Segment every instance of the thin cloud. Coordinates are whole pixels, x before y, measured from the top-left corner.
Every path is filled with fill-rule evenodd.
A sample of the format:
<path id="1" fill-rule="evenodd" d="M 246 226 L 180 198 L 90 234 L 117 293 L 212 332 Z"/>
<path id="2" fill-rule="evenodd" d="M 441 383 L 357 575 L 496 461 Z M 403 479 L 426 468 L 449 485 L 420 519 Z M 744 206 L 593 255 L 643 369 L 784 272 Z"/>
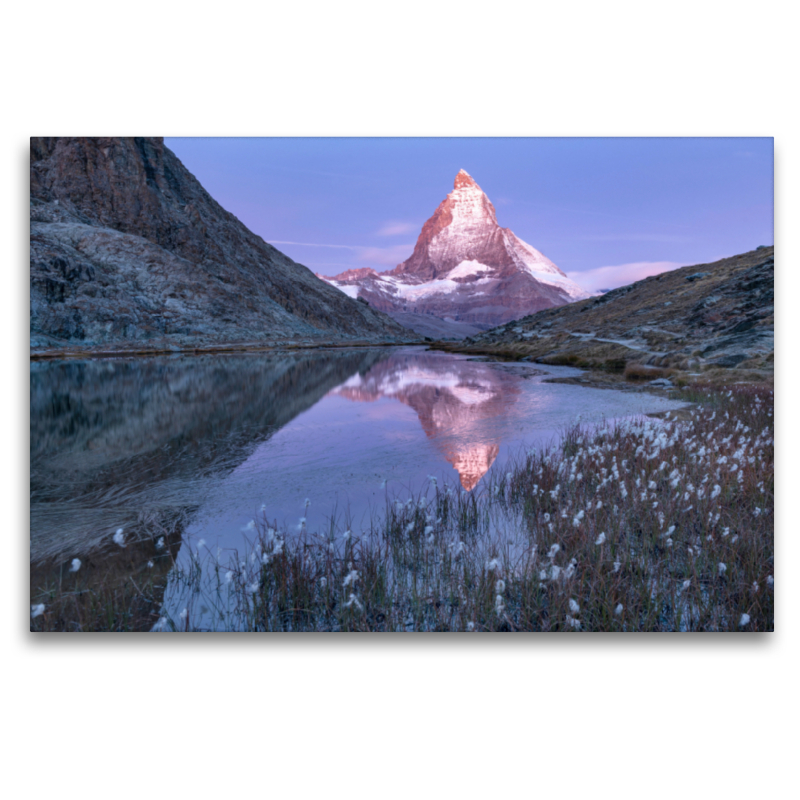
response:
<path id="1" fill-rule="evenodd" d="M 418 224 L 414 223 L 399 221 L 387 221 L 376 233 L 377 236 L 392 236 L 415 232 L 419 230 L 420 226 Z"/>
<path id="2" fill-rule="evenodd" d="M 651 242 L 684 243 L 691 241 L 690 237 L 680 235 L 668 234 L 645 234 L 630 233 L 628 234 L 611 234 L 585 235 L 578 238 L 584 241 L 608 241 Z"/>
<path id="3" fill-rule="evenodd" d="M 352 251 L 354 255 L 354 259 L 357 263 L 342 266 L 352 268 L 364 263 L 374 267 L 385 266 L 394 267 L 409 257 L 415 248 L 413 243 L 400 244 L 387 247 L 377 247 L 301 242 L 282 240 L 270 240 L 270 244 L 277 245 L 289 245 L 301 247 L 342 249 Z"/>
<path id="4" fill-rule="evenodd" d="M 341 245 L 337 244 L 313 243 L 279 240 L 266 240 L 271 244 L 278 244 L 300 246 L 310 247 L 343 249 L 356 250 L 363 249 L 358 246 Z"/>
<path id="5" fill-rule="evenodd" d="M 658 262 L 636 262 L 618 265 L 600 267 L 583 271 L 573 271 L 567 273 L 568 277 L 589 291 L 597 291 L 603 289 L 610 289 L 624 286 L 654 275 L 680 268 L 686 264 L 666 261 Z"/>
<path id="6" fill-rule="evenodd" d="M 396 266 L 410 256 L 414 248 L 414 244 L 403 244 L 385 248 L 380 248 L 374 247 L 364 248 L 358 253 L 357 258 L 359 261 L 377 265 Z"/>

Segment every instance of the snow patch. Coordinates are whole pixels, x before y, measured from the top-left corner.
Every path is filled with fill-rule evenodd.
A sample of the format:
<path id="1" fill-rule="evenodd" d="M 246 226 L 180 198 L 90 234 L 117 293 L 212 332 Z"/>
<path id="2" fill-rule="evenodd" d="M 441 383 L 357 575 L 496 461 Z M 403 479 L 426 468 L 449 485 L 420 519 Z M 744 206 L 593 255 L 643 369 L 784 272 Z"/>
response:
<path id="1" fill-rule="evenodd" d="M 462 261 L 448 273 L 447 278 L 451 279 L 467 277 L 473 275 L 492 270 L 491 267 L 476 261 L 469 260 Z"/>

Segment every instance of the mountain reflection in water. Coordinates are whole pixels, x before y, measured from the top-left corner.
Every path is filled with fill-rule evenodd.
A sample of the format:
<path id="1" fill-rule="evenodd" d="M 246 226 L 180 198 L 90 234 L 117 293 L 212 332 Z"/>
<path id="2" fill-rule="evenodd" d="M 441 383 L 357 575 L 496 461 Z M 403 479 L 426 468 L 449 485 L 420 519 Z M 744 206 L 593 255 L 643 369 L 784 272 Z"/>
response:
<path id="1" fill-rule="evenodd" d="M 374 402 L 381 398 L 393 398 L 415 410 L 426 435 L 458 473 L 462 487 L 468 491 L 472 490 L 493 464 L 500 450 L 496 426 L 487 427 L 484 423 L 502 418 L 519 397 L 521 378 L 488 364 L 464 360 L 445 362 L 438 355 L 409 355 L 393 357 L 374 366 L 366 375 L 355 374 L 333 393 L 356 402 Z"/>
<path id="2" fill-rule="evenodd" d="M 658 397 L 543 382 L 547 375 L 578 375 L 572 368 L 477 362 L 461 356 L 406 347 L 284 353 L 44 363 L 31 364 L 31 565 L 66 564 L 73 558 L 115 559 L 121 551 L 110 539 L 121 526 L 129 542 L 144 534 L 155 536 L 152 523 L 180 518 L 181 554 L 203 540 L 210 553 L 235 553 L 244 547 L 253 520 L 265 521 L 292 536 L 300 531 L 366 534 L 384 514 L 387 502 L 430 491 L 429 475 L 449 484 L 454 469 L 463 490 L 478 491 L 491 469 L 522 450 L 549 444 L 580 414 L 585 421 L 662 410 L 678 406 Z"/>
<path id="3" fill-rule="evenodd" d="M 91 361 L 33 362 L 30 369 L 31 562 L 81 555 L 108 542 L 116 527 L 134 528 L 143 512 L 158 519 L 200 507 L 211 486 L 220 482 L 259 445 L 354 373 L 364 372 L 390 352 L 386 349 L 285 354 L 258 354 Z"/>

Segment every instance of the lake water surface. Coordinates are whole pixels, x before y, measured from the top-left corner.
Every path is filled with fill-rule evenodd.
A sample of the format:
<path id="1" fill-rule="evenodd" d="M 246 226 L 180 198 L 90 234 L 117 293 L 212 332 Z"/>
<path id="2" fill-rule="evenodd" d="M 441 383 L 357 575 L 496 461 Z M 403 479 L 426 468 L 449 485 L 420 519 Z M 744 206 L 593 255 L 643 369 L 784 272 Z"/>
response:
<path id="1" fill-rule="evenodd" d="M 184 524 L 178 562 L 203 539 L 210 552 L 242 549 L 251 519 L 266 519 L 289 536 L 300 530 L 342 530 L 365 531 L 391 500 L 423 492 L 434 476 L 439 484 L 475 491 L 510 457 L 553 442 L 567 425 L 669 410 L 682 405 L 659 397 L 545 382 L 548 377 L 579 374 L 577 369 L 496 363 L 414 348 L 380 348 L 309 352 L 35 363 L 31 364 L 31 562 L 57 561 L 115 549 L 110 539 L 119 526 L 133 534 L 146 518 L 152 521 L 183 514 Z"/>

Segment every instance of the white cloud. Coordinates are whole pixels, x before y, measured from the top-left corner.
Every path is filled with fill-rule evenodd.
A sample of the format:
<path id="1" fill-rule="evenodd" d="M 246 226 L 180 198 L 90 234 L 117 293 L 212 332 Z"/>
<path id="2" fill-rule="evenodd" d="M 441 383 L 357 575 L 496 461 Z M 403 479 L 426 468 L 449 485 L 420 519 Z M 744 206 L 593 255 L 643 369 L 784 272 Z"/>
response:
<path id="1" fill-rule="evenodd" d="M 420 227 L 418 224 L 409 222 L 397 221 L 387 221 L 376 233 L 376 235 L 383 236 L 392 236 L 419 231 Z"/>
<path id="2" fill-rule="evenodd" d="M 594 291 L 620 287 L 654 275 L 679 268 L 686 265 L 681 263 L 666 261 L 658 262 L 637 262 L 611 266 L 605 266 L 583 271 L 573 271 L 567 273 L 568 277 L 582 287 L 589 291 Z"/>

